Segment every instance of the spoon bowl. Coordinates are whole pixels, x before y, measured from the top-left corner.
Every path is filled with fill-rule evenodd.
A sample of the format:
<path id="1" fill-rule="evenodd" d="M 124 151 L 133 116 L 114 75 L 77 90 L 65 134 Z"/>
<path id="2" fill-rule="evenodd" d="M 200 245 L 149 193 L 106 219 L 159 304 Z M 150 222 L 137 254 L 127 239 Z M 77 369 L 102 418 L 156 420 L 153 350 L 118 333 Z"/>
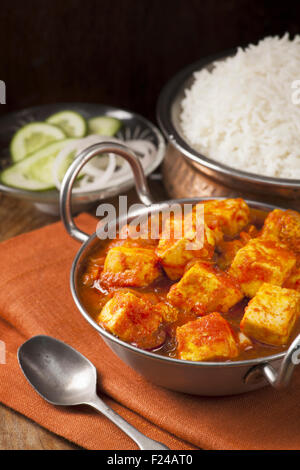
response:
<path id="1" fill-rule="evenodd" d="M 27 379 L 33 387 L 44 399 L 52 404 L 68 406 L 81 404 L 88 401 L 94 396 L 96 387 L 97 377 L 96 367 L 86 358 L 80 353 L 71 347 L 54 338 L 46 336 L 40 335 L 32 338 L 21 346 L 18 352 L 18 357 L 19 363 Z"/>
<path id="2" fill-rule="evenodd" d="M 18 350 L 18 356 L 19 364 L 26 378 L 38 394 L 47 401 L 54 405 L 71 406 L 83 404 L 91 406 L 103 414 L 135 441 L 141 450 L 168 450 L 168 448 L 163 444 L 145 436 L 119 415 L 102 400 L 99 397 L 96 392 L 97 378 L 97 372 L 95 367 L 89 360 L 76 350 L 67 344 L 48 336 L 40 335 L 32 338 L 25 342 Z"/>

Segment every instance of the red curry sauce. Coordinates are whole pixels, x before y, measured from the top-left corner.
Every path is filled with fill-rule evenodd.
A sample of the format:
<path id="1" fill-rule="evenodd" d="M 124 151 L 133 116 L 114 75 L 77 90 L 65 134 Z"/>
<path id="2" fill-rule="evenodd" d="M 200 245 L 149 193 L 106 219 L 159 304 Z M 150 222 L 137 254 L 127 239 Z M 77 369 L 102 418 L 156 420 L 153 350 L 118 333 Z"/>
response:
<path id="1" fill-rule="evenodd" d="M 99 241 L 96 248 L 88 254 L 81 267 L 81 272 L 78 285 L 79 296 L 80 300 L 87 311 L 95 320 L 105 303 L 111 298 L 116 291 L 131 291 L 154 303 L 165 300 L 170 287 L 176 283 L 165 276 L 161 277 L 150 286 L 140 288 L 132 287 L 122 288 L 118 287 L 107 289 L 99 280 L 95 281 L 90 280 L 87 272 L 100 274 L 103 268 L 106 255 L 109 248 L 120 245 L 124 241 L 117 238 L 113 241 Z M 166 339 L 163 345 L 152 351 L 160 355 L 177 358 L 175 333 L 177 327 L 197 318 L 194 313 L 181 312 L 177 321 L 166 326 Z M 288 346 L 273 346 L 261 343 L 252 338 L 253 348 L 242 351 L 234 360 L 244 360 L 267 356 L 282 352 L 286 350 Z M 241 302 L 237 304 L 226 313 L 221 315 L 229 322 L 232 329 L 237 332 L 240 331 L 239 325 L 244 313 L 244 310 L 250 299 L 244 298 Z M 267 213 L 259 210 L 250 209 L 251 218 L 249 226 L 254 226 L 260 231 Z M 133 241 L 134 246 L 148 248 L 155 243 L 151 240 L 137 239 L 139 240 Z M 300 321 L 298 320 L 289 339 L 289 345 L 300 332 Z M 226 241 L 231 241 L 228 237 Z"/>

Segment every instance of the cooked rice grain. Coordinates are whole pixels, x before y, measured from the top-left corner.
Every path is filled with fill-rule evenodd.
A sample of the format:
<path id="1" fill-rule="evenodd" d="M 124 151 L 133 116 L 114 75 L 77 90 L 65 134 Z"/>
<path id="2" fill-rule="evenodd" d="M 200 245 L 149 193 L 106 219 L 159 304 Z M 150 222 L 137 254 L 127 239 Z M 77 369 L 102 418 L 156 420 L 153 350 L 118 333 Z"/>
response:
<path id="1" fill-rule="evenodd" d="M 190 89 L 186 90 L 182 104 L 181 123 L 183 132 L 190 145 L 203 154 L 222 163 L 248 172 L 275 177 L 300 179 L 300 105 L 293 104 L 292 97 L 296 90 L 291 88 L 293 81 L 300 80 L 300 35 L 291 40 L 287 33 L 282 37 L 267 37 L 255 45 L 249 45 L 244 51 L 240 48 L 235 56 L 216 62 L 211 73 L 204 69 L 194 74 L 195 79 Z"/>

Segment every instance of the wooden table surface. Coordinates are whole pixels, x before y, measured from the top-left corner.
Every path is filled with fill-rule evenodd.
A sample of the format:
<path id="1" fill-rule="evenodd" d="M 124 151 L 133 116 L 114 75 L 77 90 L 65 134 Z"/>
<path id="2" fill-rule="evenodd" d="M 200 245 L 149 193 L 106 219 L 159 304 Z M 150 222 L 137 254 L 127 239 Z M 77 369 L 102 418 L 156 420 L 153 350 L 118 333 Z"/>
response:
<path id="1" fill-rule="evenodd" d="M 80 448 L 63 439 L 44 429 L 35 423 L 16 412 L 0 404 L 0 450 L 75 450 Z M 55 222 L 60 218 L 39 212 L 32 204 L 0 194 L 0 242 L 15 236 L 41 227 L 51 223 Z M 167 198 L 161 181 L 154 176 L 149 182 L 150 188 L 153 195 L 156 200 Z M 128 197 L 128 204 L 138 202 L 135 190 L 132 190 L 127 193 Z M 95 211 L 97 204 L 93 209 L 88 211 L 95 216 Z M 106 202 L 117 203 L 117 199 L 114 198 Z"/>

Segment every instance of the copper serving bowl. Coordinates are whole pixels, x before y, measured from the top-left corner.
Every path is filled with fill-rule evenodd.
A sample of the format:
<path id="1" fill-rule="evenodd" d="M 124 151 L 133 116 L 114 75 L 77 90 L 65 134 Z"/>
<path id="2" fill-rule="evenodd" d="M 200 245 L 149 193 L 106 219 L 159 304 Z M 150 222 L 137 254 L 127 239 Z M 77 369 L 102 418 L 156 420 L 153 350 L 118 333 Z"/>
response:
<path id="1" fill-rule="evenodd" d="M 154 203 L 150 194 L 142 167 L 138 159 L 131 150 L 124 146 L 107 142 L 94 145 L 82 152 L 71 165 L 63 181 L 60 198 L 61 216 L 66 229 L 71 236 L 82 244 L 74 260 L 71 271 L 70 280 L 71 291 L 75 302 L 81 314 L 98 333 L 119 358 L 153 383 L 174 390 L 192 394 L 216 396 L 236 394 L 251 391 L 270 384 L 278 389 L 288 385 L 295 365 L 300 363 L 300 335 L 293 341 L 287 351 L 265 357 L 248 360 L 220 362 L 197 362 L 182 360 L 164 356 L 138 348 L 119 339 L 101 327 L 93 318 L 80 300 L 78 287 L 82 267 L 87 256 L 101 242 L 95 233 L 91 236 L 81 231 L 74 223 L 71 212 L 71 198 L 72 186 L 78 173 L 88 161 L 96 155 L 109 152 L 114 153 L 126 159 L 130 165 L 134 174 L 137 193 L 145 207 L 139 211 L 139 215 L 147 215 L 161 212 L 176 202 L 181 204 L 186 203 L 194 204 L 209 198 L 181 199 Z M 248 205 L 254 209 L 258 209 L 268 212 L 273 210 L 275 206 L 247 200 Z M 112 226 L 108 225 L 102 228 L 108 233 Z M 122 219 L 118 219 L 112 222 L 120 223 Z M 128 222 L 138 214 L 134 213 Z"/>
<path id="2" fill-rule="evenodd" d="M 217 60 L 223 60 L 234 54 L 234 50 L 225 54 L 212 56 L 206 59 L 201 60 L 188 66 L 176 74 L 165 86 L 161 92 L 157 105 L 157 119 L 162 130 L 169 143 L 169 147 L 175 147 L 185 159 L 197 169 L 214 179 L 221 182 L 227 186 L 254 193 L 275 195 L 286 198 L 298 198 L 300 194 L 300 180 L 279 178 L 264 176 L 237 169 L 224 164 L 207 156 L 202 154 L 190 146 L 182 132 L 180 123 L 181 103 L 184 96 L 184 91 L 192 85 L 194 73 L 204 68 L 212 71 L 213 63 Z"/>

